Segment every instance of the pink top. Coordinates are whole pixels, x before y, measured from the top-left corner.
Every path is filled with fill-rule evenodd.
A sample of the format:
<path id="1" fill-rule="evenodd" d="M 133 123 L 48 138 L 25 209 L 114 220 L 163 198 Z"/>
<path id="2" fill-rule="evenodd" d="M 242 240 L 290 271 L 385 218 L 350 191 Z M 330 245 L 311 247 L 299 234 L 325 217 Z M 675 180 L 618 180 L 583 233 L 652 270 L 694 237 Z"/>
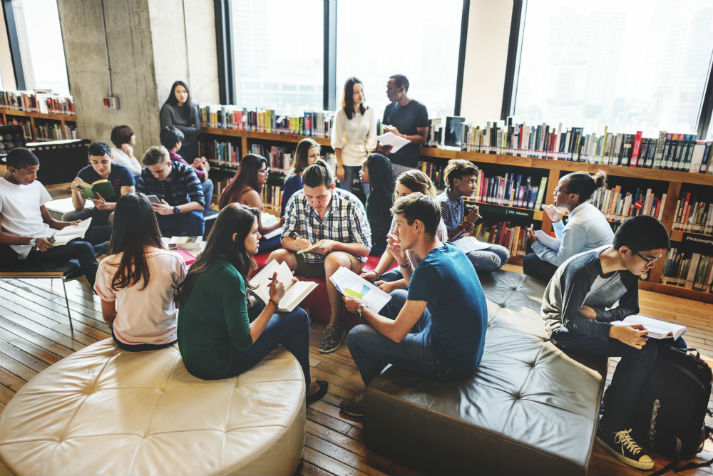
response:
<path id="1" fill-rule="evenodd" d="M 114 336 L 120 341 L 128 345 L 145 344 L 165 344 L 177 340 L 177 316 L 178 310 L 173 299 L 175 290 L 186 274 L 186 267 L 181 257 L 174 252 L 163 250 L 156 250 L 146 255 L 150 273 L 149 285 L 142 289 L 144 280 L 132 286 L 114 291 L 111 287 L 111 281 L 117 270 L 123 253 L 107 256 L 99 265 L 96 277 L 95 290 L 103 300 L 116 303 L 116 318 L 113 323 Z"/>

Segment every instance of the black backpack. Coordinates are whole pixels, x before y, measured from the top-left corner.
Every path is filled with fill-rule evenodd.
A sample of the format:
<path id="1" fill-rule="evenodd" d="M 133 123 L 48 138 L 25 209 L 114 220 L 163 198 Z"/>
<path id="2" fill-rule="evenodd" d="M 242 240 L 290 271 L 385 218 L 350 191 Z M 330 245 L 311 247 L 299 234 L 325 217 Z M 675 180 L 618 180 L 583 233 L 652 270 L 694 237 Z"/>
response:
<path id="1" fill-rule="evenodd" d="M 676 467 L 680 458 L 686 459 L 694 456 L 702 450 L 704 442 L 711 432 L 711 427 L 706 426 L 704 421 L 706 414 L 710 412 L 707 407 L 711 395 L 712 377 L 711 368 L 700 358 L 700 354 L 666 345 L 660 345 L 658 357 L 643 385 L 633 415 L 633 436 L 641 446 L 657 454 L 674 459 L 673 463 L 656 473 L 660 474 Z"/>

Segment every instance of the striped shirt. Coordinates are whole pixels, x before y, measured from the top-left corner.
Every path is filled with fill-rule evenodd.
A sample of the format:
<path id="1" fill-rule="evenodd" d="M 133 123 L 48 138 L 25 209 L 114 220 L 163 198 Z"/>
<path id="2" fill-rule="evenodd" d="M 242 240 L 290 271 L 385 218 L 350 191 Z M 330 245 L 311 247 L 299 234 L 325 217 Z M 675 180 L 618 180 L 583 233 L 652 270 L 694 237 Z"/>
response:
<path id="1" fill-rule="evenodd" d="M 356 196 L 344 190 L 335 188 L 332 193 L 332 197 L 329 208 L 322 220 L 316 211 L 308 204 L 304 194 L 304 190 L 300 190 L 291 197 L 287 205 L 285 213 L 286 220 L 281 238 L 304 238 L 313 244 L 322 239 L 334 240 L 343 243 L 361 243 L 367 248 L 371 248 L 371 232 L 363 204 Z M 305 262 L 314 263 L 320 263 L 324 261 L 325 255 L 314 253 L 304 253 Z M 366 257 L 356 257 L 364 262 Z"/>

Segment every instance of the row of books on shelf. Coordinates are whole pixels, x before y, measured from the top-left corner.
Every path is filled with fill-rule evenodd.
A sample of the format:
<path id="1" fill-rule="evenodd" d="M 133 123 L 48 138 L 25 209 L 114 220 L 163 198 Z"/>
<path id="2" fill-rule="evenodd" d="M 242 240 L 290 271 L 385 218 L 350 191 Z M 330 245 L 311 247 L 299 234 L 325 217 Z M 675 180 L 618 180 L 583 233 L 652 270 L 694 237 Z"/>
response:
<path id="1" fill-rule="evenodd" d="M 256 154 L 265 157 L 268 161 L 269 168 L 276 171 L 287 171 L 292 167 L 293 163 L 292 149 L 288 146 L 278 146 L 276 145 L 268 146 L 261 144 L 250 144 L 250 153 Z"/>
<path id="2" fill-rule="evenodd" d="M 713 292 L 713 256 L 695 252 L 689 254 L 678 248 L 671 248 L 667 254 L 663 273 L 661 279 L 661 283 L 691 289 L 697 291 L 710 293 Z"/>
<path id="3" fill-rule="evenodd" d="M 37 135 L 36 140 L 43 141 L 77 139 L 77 128 L 66 123 L 63 128 L 59 123 L 47 123 L 45 124 L 36 124 L 36 133 Z"/>
<path id="4" fill-rule="evenodd" d="M 326 111 L 314 112 L 305 112 L 301 115 L 278 114 L 274 109 L 249 109 L 226 105 L 207 105 L 199 107 L 202 124 L 209 127 L 283 134 L 299 135 L 313 137 L 329 137 L 334 113 Z"/>
<path id="5" fill-rule="evenodd" d="M 261 194 L 261 198 L 263 203 L 266 207 L 278 210 L 280 209 L 283 189 L 281 185 L 271 185 L 269 184 L 264 186 Z"/>
<path id="6" fill-rule="evenodd" d="M 676 230 L 688 231 L 706 234 L 713 234 L 713 202 L 707 202 L 703 200 L 697 200 L 693 198 L 691 193 L 686 193 L 686 196 L 679 199 L 676 206 L 673 223 L 673 229 Z"/>
<path id="7" fill-rule="evenodd" d="M 624 192 L 619 184 L 611 188 L 601 188 L 596 190 L 591 198 L 592 204 L 598 208 L 605 216 L 609 221 L 618 222 L 622 222 L 631 217 L 639 215 L 645 215 L 654 216 L 661 221 L 667 196 L 666 192 L 659 196 L 650 188 L 644 189 L 637 187 L 634 191 Z"/>
<path id="8" fill-rule="evenodd" d="M 498 224 L 488 225 L 481 223 L 476 226 L 473 235 L 481 241 L 501 245 L 505 247 L 509 250 L 511 257 L 520 256 L 524 256 L 527 251 L 527 227 L 523 226 L 511 226 L 510 222 L 504 221 Z"/>
<path id="9" fill-rule="evenodd" d="M 0 108 L 19 110 L 30 112 L 34 112 L 60 114 L 74 114 L 74 104 L 72 96 L 63 96 L 44 91 L 6 91 L 0 90 Z"/>
<path id="10" fill-rule="evenodd" d="M 23 134 L 24 138 L 32 138 L 33 136 L 30 121 L 23 119 L 12 118 L 8 117 L 5 124 L 2 123 L 2 118 L 0 118 L 0 125 L 17 126 L 21 127 Z"/>
<path id="11" fill-rule="evenodd" d="M 221 166 L 236 167 L 242 157 L 240 153 L 240 144 L 232 143 L 228 141 L 210 140 L 204 139 L 199 142 L 198 147 L 199 156 L 206 157 L 212 164 Z"/>
<path id="12" fill-rule="evenodd" d="M 697 140 L 697 134 L 674 133 L 661 131 L 657 138 L 645 138 L 640 130 L 634 134 L 610 132 L 606 126 L 601 134 L 593 133 L 585 134 L 584 129 L 580 127 L 572 127 L 565 130 L 561 123 L 557 128 L 544 124 L 537 125 L 513 124 L 510 118 L 506 124 L 499 122 L 488 122 L 485 127 L 464 123 L 462 149 L 469 151 L 547 159 L 577 161 L 597 164 L 677 170 L 698 173 L 713 173 L 712 142 Z"/>

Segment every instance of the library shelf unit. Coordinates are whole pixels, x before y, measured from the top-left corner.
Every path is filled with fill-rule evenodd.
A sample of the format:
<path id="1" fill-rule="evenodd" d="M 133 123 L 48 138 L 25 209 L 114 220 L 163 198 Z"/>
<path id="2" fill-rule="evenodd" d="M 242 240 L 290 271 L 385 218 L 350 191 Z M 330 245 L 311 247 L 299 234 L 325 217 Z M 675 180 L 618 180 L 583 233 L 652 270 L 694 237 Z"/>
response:
<path id="1" fill-rule="evenodd" d="M 0 108 L 0 117 L 4 125 L 11 125 L 15 122 L 22 126 L 28 142 L 35 142 L 73 139 L 73 137 L 67 137 L 67 126 L 76 127 L 76 118 L 74 114 L 45 113 L 12 109 Z M 59 125 L 59 137 L 49 137 L 44 135 L 43 131 L 48 125 L 52 126 Z"/>

